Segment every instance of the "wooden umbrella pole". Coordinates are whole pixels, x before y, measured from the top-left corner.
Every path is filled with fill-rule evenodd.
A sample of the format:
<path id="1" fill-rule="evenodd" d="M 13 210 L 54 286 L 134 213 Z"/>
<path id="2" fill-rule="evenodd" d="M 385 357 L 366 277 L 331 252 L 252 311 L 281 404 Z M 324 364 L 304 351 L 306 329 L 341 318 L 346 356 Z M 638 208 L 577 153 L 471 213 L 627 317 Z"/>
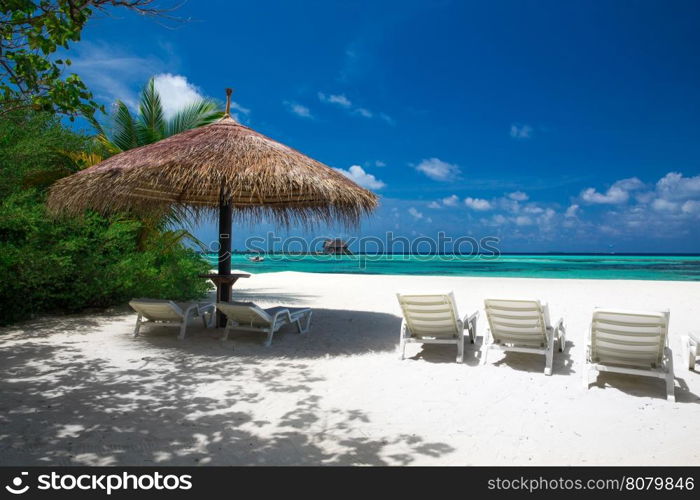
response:
<path id="1" fill-rule="evenodd" d="M 231 272 L 232 231 L 232 207 L 229 199 L 225 195 L 224 187 L 222 185 L 221 192 L 219 210 L 219 245 L 218 274 L 221 276 L 229 276 Z M 231 297 L 231 284 L 230 280 L 219 280 L 217 295 L 217 299 L 222 302 L 228 302 Z M 219 327 L 224 327 L 226 321 L 225 316 L 219 312 L 217 314 L 217 323 Z"/>

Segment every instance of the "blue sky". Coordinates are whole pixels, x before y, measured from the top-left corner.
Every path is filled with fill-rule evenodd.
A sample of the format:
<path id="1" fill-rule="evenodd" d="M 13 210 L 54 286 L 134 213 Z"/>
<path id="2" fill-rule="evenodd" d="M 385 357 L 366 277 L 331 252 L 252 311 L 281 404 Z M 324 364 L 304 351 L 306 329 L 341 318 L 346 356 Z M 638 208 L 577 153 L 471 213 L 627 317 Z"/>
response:
<path id="1" fill-rule="evenodd" d="M 151 19 L 125 14 L 91 20 L 81 41 L 70 49 L 75 71 L 83 77 L 101 102 L 108 104 L 119 98 L 131 104 L 149 76 L 158 75 L 159 88 L 172 108 L 198 95 L 223 98 L 223 88 L 232 86 L 239 121 L 340 170 L 381 195 L 381 208 L 355 232 L 324 227 L 311 234 L 292 228 L 290 234 L 355 236 L 390 231 L 410 238 L 444 231 L 447 235 L 499 236 L 503 251 L 700 252 L 700 29 L 700 2 L 639 1 L 353 2 L 239 2 L 189 1 L 176 14 L 192 20 L 173 29 Z M 233 246 L 241 248 L 247 235 L 267 233 L 271 226 L 237 227 Z M 196 231 L 207 242 L 217 234 L 207 223 Z"/>

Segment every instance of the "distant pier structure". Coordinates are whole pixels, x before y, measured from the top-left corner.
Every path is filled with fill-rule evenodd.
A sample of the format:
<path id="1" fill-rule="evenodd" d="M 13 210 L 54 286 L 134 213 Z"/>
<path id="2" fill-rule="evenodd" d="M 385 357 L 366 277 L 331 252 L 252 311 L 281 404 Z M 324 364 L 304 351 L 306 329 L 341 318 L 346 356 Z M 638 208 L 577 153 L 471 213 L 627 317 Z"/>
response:
<path id="1" fill-rule="evenodd" d="M 337 237 L 336 239 L 330 239 L 325 241 L 323 245 L 323 253 L 327 254 L 338 255 L 352 255 L 352 253 L 349 249 L 347 243 Z"/>

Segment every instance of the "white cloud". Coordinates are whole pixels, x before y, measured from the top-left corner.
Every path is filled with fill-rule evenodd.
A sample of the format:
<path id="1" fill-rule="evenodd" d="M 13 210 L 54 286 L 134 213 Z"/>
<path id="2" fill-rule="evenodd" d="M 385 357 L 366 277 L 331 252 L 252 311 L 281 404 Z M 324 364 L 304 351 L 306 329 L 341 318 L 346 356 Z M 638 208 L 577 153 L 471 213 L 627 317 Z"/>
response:
<path id="1" fill-rule="evenodd" d="M 427 206 L 429 208 L 434 209 L 438 209 L 442 208 L 442 206 L 439 202 L 435 201 L 431 201 Z"/>
<path id="2" fill-rule="evenodd" d="M 692 200 L 684 202 L 681 208 L 682 212 L 688 214 L 700 214 L 700 201 Z"/>
<path id="3" fill-rule="evenodd" d="M 188 81 L 186 77 L 169 73 L 161 73 L 154 76 L 154 86 L 160 97 L 163 110 L 166 119 L 170 118 L 184 108 L 204 98 L 199 89 Z"/>
<path id="4" fill-rule="evenodd" d="M 605 193 L 599 193 L 593 188 L 586 188 L 581 194 L 582 199 L 587 202 L 597 204 L 618 204 L 626 202 L 629 198 L 629 193 L 626 191 L 619 188 L 612 187 Z"/>
<path id="5" fill-rule="evenodd" d="M 636 177 L 631 177 L 633 178 L 628 178 L 620 180 L 614 183 L 612 186 L 627 191 L 632 191 L 641 189 L 646 186 L 640 179 Z"/>
<path id="6" fill-rule="evenodd" d="M 491 203 L 487 200 L 478 198 L 467 197 L 464 201 L 465 205 L 473 210 L 482 211 L 490 210 L 492 207 Z"/>
<path id="7" fill-rule="evenodd" d="M 310 109 L 308 107 L 298 103 L 290 101 L 284 101 L 283 103 L 290 112 L 300 117 L 305 118 L 313 118 Z"/>
<path id="8" fill-rule="evenodd" d="M 151 55 L 135 55 L 112 45 L 82 42 L 70 51 L 71 70 L 80 75 L 98 100 L 110 105 L 119 100 L 123 102 L 133 111 L 137 111 L 139 93 L 150 78 L 154 76 L 154 83 L 160 97 L 166 119 L 170 118 L 179 110 L 197 100 L 205 97 L 200 90 L 183 75 L 175 73 L 179 64 L 175 53 L 166 46 L 162 46 L 162 56 Z M 248 115 L 250 111 L 234 101 L 231 107 L 242 115 Z M 239 114 L 232 113 L 237 120 L 241 121 Z"/>
<path id="9" fill-rule="evenodd" d="M 431 158 L 427 159 L 424 159 L 414 168 L 432 179 L 438 181 L 451 181 L 457 179 L 461 172 L 460 168 L 456 165 L 445 162 L 437 158 Z"/>
<path id="10" fill-rule="evenodd" d="M 680 173 L 674 172 L 670 172 L 657 182 L 656 189 L 659 197 L 669 200 L 678 200 L 696 197 L 700 197 L 700 175 L 693 177 L 685 177 Z"/>
<path id="11" fill-rule="evenodd" d="M 352 108 L 352 103 L 345 95 L 341 94 L 333 94 L 327 95 L 321 92 L 318 92 L 318 97 L 321 102 L 323 102 L 337 105 L 343 108 L 348 109 Z"/>
<path id="12" fill-rule="evenodd" d="M 360 165 L 353 165 L 347 170 L 336 168 L 335 170 L 352 180 L 359 185 L 368 189 L 381 189 L 387 185 L 384 182 L 378 179 L 372 174 L 367 173 Z"/>
<path id="13" fill-rule="evenodd" d="M 639 179 L 634 177 L 617 181 L 604 193 L 600 193 L 594 188 L 587 188 L 581 192 L 581 198 L 588 203 L 599 204 L 621 204 L 627 202 L 630 197 L 630 191 L 638 190 L 644 187 L 644 183 Z"/>
<path id="14" fill-rule="evenodd" d="M 458 196 L 456 195 L 452 195 L 450 196 L 442 199 L 442 201 L 443 205 L 451 207 L 455 207 L 458 206 L 459 202 L 460 201 Z"/>
<path id="15" fill-rule="evenodd" d="M 390 125 L 396 125 L 393 119 L 385 113 L 382 112 L 377 114 L 365 107 L 357 106 L 344 94 L 327 94 L 319 91 L 317 94 L 319 100 L 324 103 L 337 106 L 347 111 L 353 115 L 360 116 L 364 118 L 371 119 L 376 116 Z"/>
<path id="16" fill-rule="evenodd" d="M 569 218 L 573 218 L 577 217 L 577 215 L 581 207 L 577 204 L 571 204 L 567 209 L 565 213 L 565 217 Z"/>
<path id="17" fill-rule="evenodd" d="M 418 220 L 423 218 L 423 214 L 413 207 L 410 207 L 407 212 L 417 220 Z"/>
<path id="18" fill-rule="evenodd" d="M 396 123 L 396 121 L 390 116 L 385 113 L 381 112 L 378 115 L 380 119 L 381 119 L 393 127 Z"/>
<path id="19" fill-rule="evenodd" d="M 526 226 L 533 225 L 533 221 L 530 217 L 526 216 L 519 216 L 515 218 L 515 221 L 516 225 L 521 226 Z"/>
<path id="20" fill-rule="evenodd" d="M 526 124 L 520 125 L 516 124 L 512 124 L 510 128 L 510 137 L 517 139 L 528 139 L 532 137 L 533 130 L 532 126 Z"/>
<path id="21" fill-rule="evenodd" d="M 530 214 L 535 214 L 535 215 L 544 213 L 545 209 L 535 204 L 527 204 L 523 209 L 524 212 Z"/>
<path id="22" fill-rule="evenodd" d="M 527 201 L 529 198 L 528 194 L 524 192 L 520 191 L 516 191 L 508 194 L 508 198 L 512 200 L 519 201 Z"/>
<path id="23" fill-rule="evenodd" d="M 657 198 L 651 204 L 653 209 L 658 212 L 673 212 L 677 211 L 679 207 L 678 203 L 674 202 L 661 198 Z"/>
<path id="24" fill-rule="evenodd" d="M 138 101 L 138 93 L 153 74 L 170 70 L 177 65 L 171 54 L 166 54 L 165 59 L 154 55 L 137 55 L 129 53 L 112 45 L 82 42 L 71 49 L 70 55 L 64 54 L 72 60 L 71 70 L 80 76 L 92 91 L 98 100 L 110 104 L 120 100 L 133 110 L 137 109 Z"/>
<path id="25" fill-rule="evenodd" d="M 506 217 L 500 214 L 495 214 L 497 215 L 493 215 L 491 220 L 492 220 L 495 225 L 502 225 L 506 223 L 507 221 Z"/>
<path id="26" fill-rule="evenodd" d="M 504 210 L 510 213 L 515 214 L 519 213 L 521 209 L 521 205 L 518 201 L 507 198 L 500 198 L 496 200 L 499 207 Z"/>

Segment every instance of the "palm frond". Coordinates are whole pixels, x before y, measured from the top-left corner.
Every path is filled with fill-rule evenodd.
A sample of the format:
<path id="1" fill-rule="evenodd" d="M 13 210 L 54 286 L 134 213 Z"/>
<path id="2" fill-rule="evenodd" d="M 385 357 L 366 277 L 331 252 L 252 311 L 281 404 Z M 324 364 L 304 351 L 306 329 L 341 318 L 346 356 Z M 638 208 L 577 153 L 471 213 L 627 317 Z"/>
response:
<path id="1" fill-rule="evenodd" d="M 184 131 L 211 123 L 223 116 L 219 104 L 215 101 L 207 99 L 201 99 L 188 105 L 176 113 L 172 118 L 167 121 L 166 128 L 166 135 L 171 136 Z"/>
<path id="2" fill-rule="evenodd" d="M 136 122 L 132 116 L 127 106 L 121 101 L 117 101 L 115 111 L 112 116 L 113 128 L 110 142 L 122 151 L 125 151 L 140 146 Z"/>
<path id="3" fill-rule="evenodd" d="M 165 137 L 166 130 L 166 126 L 162 104 L 158 93 L 155 88 L 154 78 L 151 78 L 142 91 L 139 106 L 138 132 L 141 144 L 148 144 L 156 142 Z"/>
<path id="4" fill-rule="evenodd" d="M 97 133 L 94 138 L 98 145 L 99 145 L 110 155 L 116 154 L 122 151 L 110 138 L 108 134 L 104 127 L 97 120 L 94 116 L 90 116 L 86 118 L 96 131 Z"/>
<path id="5" fill-rule="evenodd" d="M 104 160 L 104 157 L 100 154 L 95 152 L 85 151 L 62 151 L 62 154 L 71 159 L 78 169 L 81 170 L 92 166 Z"/>
<path id="6" fill-rule="evenodd" d="M 203 252 L 207 252 L 208 249 L 205 243 L 200 240 L 189 231 L 185 229 L 176 229 L 178 230 L 166 231 L 162 234 L 163 242 L 162 246 L 168 249 L 177 244 L 181 244 L 185 242 L 188 242 Z"/>

